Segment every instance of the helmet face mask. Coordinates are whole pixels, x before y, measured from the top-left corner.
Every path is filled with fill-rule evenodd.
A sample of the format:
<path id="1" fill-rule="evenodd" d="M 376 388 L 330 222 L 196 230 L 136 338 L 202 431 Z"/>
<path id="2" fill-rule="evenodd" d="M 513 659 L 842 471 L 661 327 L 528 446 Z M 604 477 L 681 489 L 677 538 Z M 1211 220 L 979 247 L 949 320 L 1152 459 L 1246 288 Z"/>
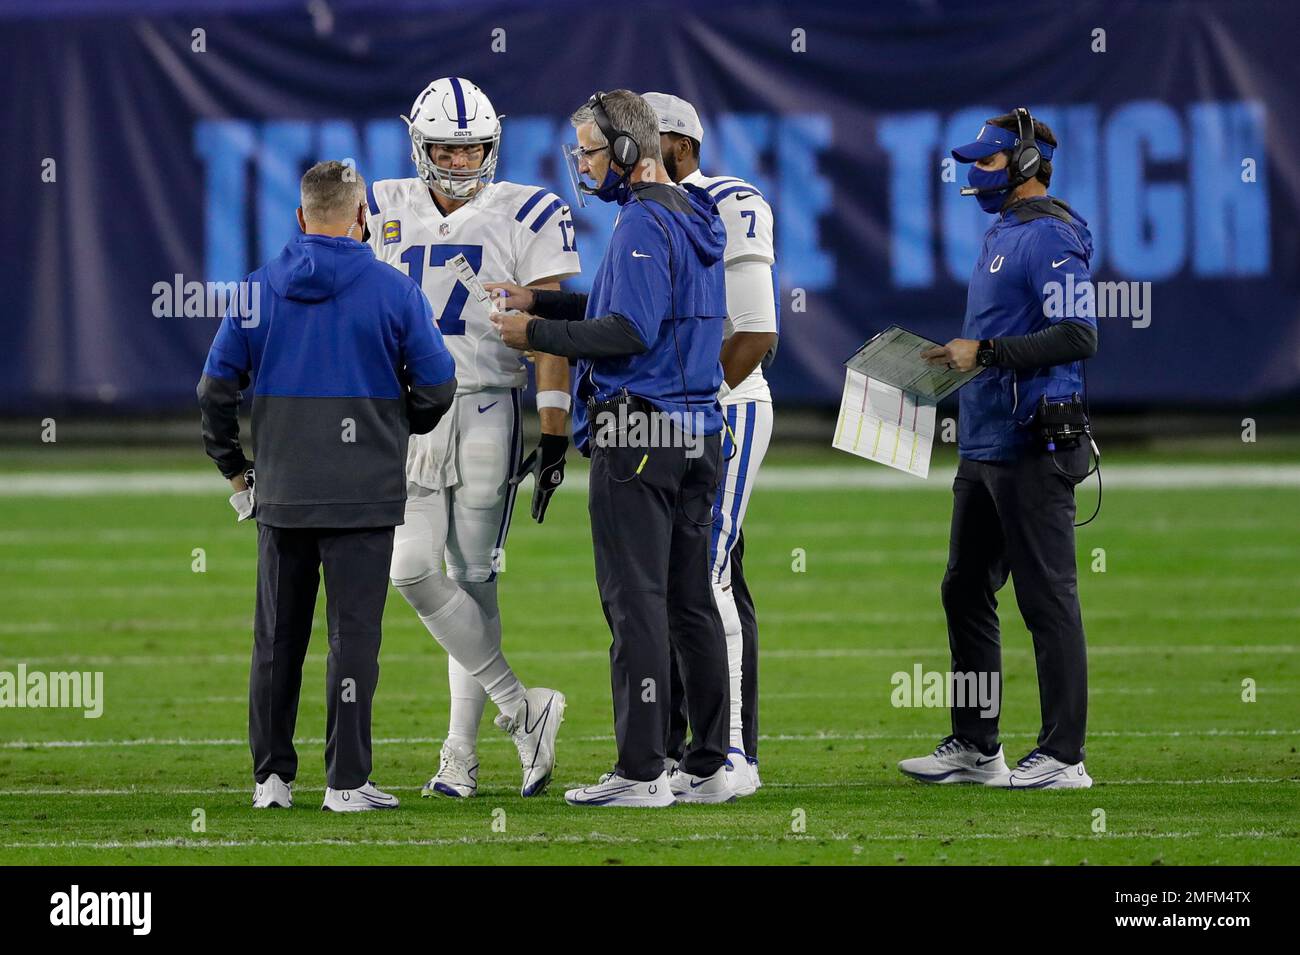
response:
<path id="1" fill-rule="evenodd" d="M 490 102 L 478 87 L 466 80 L 456 77 L 446 77 L 432 82 L 417 98 L 412 107 L 411 118 L 402 117 L 407 123 L 412 145 L 411 157 L 419 177 L 431 190 L 448 199 L 462 201 L 470 199 L 494 179 L 499 150 L 501 128 L 500 119 Z M 440 166 L 434 160 L 437 150 L 482 144 L 484 151 L 482 163 L 475 169 Z"/>

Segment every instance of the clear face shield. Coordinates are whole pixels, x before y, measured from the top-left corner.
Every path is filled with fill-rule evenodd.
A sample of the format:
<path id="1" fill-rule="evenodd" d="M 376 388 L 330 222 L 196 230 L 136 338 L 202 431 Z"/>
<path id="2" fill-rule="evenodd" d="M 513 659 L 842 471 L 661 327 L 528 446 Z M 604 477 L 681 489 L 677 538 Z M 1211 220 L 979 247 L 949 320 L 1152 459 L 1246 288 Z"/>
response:
<path id="1" fill-rule="evenodd" d="M 584 147 L 577 143 L 568 143 L 561 147 L 564 164 L 576 202 L 579 207 L 586 207 L 587 196 L 595 196 L 603 201 L 614 201 L 620 189 L 624 188 L 627 175 L 630 170 L 620 174 L 614 171 L 613 164 L 610 163 L 603 182 L 597 183 L 593 180 L 590 170 L 590 161 L 594 156 L 608 151 L 609 145 Z M 589 169 L 585 172 L 581 169 L 585 163 Z"/>

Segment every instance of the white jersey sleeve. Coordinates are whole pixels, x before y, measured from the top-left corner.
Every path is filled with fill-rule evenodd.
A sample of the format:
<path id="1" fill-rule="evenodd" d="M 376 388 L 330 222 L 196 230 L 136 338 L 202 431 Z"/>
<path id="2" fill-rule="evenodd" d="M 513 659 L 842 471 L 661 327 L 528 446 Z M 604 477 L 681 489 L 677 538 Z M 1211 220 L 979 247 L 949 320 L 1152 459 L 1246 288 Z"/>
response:
<path id="1" fill-rule="evenodd" d="M 732 183 L 714 191 L 727 236 L 724 261 L 728 266 L 739 259 L 755 259 L 770 265 L 775 261 L 773 239 L 773 215 L 770 206 L 758 191 L 743 183 Z"/>
<path id="2" fill-rule="evenodd" d="M 526 200 L 515 214 L 515 219 L 519 224 L 515 232 L 515 269 L 519 285 L 530 285 L 547 278 L 559 280 L 577 275 L 581 270 L 576 244 L 576 232 L 569 204 L 544 188 L 539 188 Z"/>
<path id="3" fill-rule="evenodd" d="M 775 294 L 771 266 L 754 258 L 735 260 L 725 266 L 725 279 L 728 316 L 728 337 L 734 332 L 774 333 L 778 331 L 775 303 Z"/>

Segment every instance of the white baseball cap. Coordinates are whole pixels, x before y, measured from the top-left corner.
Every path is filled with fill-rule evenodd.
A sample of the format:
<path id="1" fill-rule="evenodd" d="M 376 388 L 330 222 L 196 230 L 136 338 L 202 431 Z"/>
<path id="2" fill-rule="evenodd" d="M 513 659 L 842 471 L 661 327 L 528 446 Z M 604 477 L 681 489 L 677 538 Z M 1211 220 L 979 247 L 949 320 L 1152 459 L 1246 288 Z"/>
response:
<path id="1" fill-rule="evenodd" d="M 695 108 L 691 103 L 674 95 L 657 92 L 648 92 L 641 95 L 654 108 L 659 118 L 659 129 L 661 133 L 670 132 L 686 136 L 699 142 L 703 140 L 704 131 Z"/>

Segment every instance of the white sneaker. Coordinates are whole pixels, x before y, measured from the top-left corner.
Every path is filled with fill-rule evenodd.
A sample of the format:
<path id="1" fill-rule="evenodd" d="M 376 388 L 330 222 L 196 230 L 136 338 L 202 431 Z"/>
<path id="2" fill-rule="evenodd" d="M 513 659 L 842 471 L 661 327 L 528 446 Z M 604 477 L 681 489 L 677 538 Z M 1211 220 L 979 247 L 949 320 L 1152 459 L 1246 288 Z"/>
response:
<path id="1" fill-rule="evenodd" d="M 1093 780 L 1088 774 L 1082 762 L 1074 764 L 1065 763 L 1039 750 L 1035 749 L 1020 761 L 1003 781 L 987 783 L 1011 789 L 1086 789 L 1091 787 Z"/>
<path id="2" fill-rule="evenodd" d="M 400 802 L 396 797 L 378 790 L 372 782 L 367 781 L 363 786 L 355 789 L 346 789 L 338 790 L 326 787 L 322 811 L 347 812 L 355 812 L 397 808 Z"/>
<path id="3" fill-rule="evenodd" d="M 567 791 L 565 797 L 568 804 L 576 806 L 651 807 L 665 807 L 673 805 L 675 801 L 666 772 L 653 781 L 635 781 L 610 773 L 598 783 L 589 787 Z"/>
<path id="4" fill-rule="evenodd" d="M 731 789 L 726 763 L 708 777 L 697 776 L 678 769 L 670 778 L 670 785 L 673 797 L 679 802 L 688 803 L 713 804 L 731 802 L 736 799 L 736 793 Z"/>
<path id="5" fill-rule="evenodd" d="M 265 782 L 255 784 L 253 799 L 253 808 L 257 809 L 274 808 L 292 808 L 292 783 L 284 783 L 277 774 L 271 774 Z"/>
<path id="6" fill-rule="evenodd" d="M 663 762 L 664 768 L 664 772 L 670 777 L 677 771 L 678 761 L 670 757 L 665 757 Z M 598 782 L 604 783 L 615 777 L 615 771 L 611 770 L 601 775 Z"/>
<path id="7" fill-rule="evenodd" d="M 441 748 L 439 770 L 422 786 L 421 797 L 442 796 L 452 798 L 465 798 L 472 797 L 476 794 L 479 763 L 475 752 L 445 741 Z"/>
<path id="8" fill-rule="evenodd" d="M 494 723 L 511 736 L 519 753 L 523 772 L 521 795 L 525 797 L 535 796 L 544 792 L 550 781 L 555 763 L 555 742 L 559 727 L 563 721 L 566 704 L 565 695 L 556 691 L 543 688 L 534 688 L 526 691 L 525 697 L 513 720 L 500 713 Z"/>
<path id="9" fill-rule="evenodd" d="M 724 766 L 730 787 L 736 797 L 741 798 L 754 794 L 758 787 L 755 782 L 751 764 L 742 750 L 733 747 L 728 750 L 728 755 Z"/>
<path id="10" fill-rule="evenodd" d="M 953 736 L 949 736 L 940 743 L 933 753 L 927 756 L 905 759 L 899 762 L 898 767 L 904 774 L 923 782 L 943 784 L 956 783 L 975 783 L 998 785 L 1000 780 L 1004 780 L 1008 772 L 1002 747 L 992 756 L 985 756 L 975 747 Z"/>

